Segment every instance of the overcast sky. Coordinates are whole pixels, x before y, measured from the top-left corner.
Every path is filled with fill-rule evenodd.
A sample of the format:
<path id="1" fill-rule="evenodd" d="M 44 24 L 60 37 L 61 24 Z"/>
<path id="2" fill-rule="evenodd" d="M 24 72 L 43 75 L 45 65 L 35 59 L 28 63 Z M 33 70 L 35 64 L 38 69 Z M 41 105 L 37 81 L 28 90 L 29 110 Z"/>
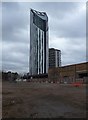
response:
<path id="1" fill-rule="evenodd" d="M 34 8 L 33 9 L 43 12 L 42 11 L 47 13 L 49 21 L 49 47 L 52 48 L 50 47 L 56 48 L 61 50 L 61 57 L 62 65 L 67 65 L 85 62 L 86 60 L 86 4 L 84 3 L 70 2 L 72 3 L 66 2 L 60 2 L 56 3 L 52 2 L 44 3 L 45 2 L 39 3 L 27 3 L 17 2 L 13 3 L 9 2 L 10 3 L 2 3 L 2 30 L 3 50 L 2 48 L 3 55 L 3 59 L 2 69 L 5 70 L 10 70 L 15 72 L 15 71 L 24 73 L 29 71 L 29 48 L 30 42 L 29 44 L 30 38 L 30 34 L 29 36 L 30 30 L 30 8 Z"/>

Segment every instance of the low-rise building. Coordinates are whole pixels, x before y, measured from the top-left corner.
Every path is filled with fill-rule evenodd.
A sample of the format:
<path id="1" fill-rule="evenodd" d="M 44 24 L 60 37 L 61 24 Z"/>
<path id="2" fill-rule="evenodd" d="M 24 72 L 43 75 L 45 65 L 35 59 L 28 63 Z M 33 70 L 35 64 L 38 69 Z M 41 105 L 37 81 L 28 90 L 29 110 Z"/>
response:
<path id="1" fill-rule="evenodd" d="M 76 64 L 64 66 L 56 68 L 49 68 L 48 73 L 49 81 L 57 82 L 64 83 L 64 82 L 71 83 L 71 82 L 80 81 L 87 82 L 88 75 L 88 71 L 87 66 L 88 66 L 88 62 L 86 62 L 84 63 Z"/>

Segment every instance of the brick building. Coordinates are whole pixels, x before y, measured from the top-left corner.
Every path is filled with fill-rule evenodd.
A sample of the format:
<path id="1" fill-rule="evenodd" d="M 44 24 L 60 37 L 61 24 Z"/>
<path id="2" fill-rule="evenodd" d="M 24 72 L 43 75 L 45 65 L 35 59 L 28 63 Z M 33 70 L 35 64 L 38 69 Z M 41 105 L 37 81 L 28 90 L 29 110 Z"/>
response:
<path id="1" fill-rule="evenodd" d="M 69 83 L 77 81 L 82 81 L 86 82 L 86 81 L 88 77 L 88 62 L 86 62 L 84 63 L 76 64 L 65 66 L 60 67 L 56 68 L 50 68 L 48 71 L 48 75 L 50 83 L 51 81 L 56 82 L 64 83 L 65 82 Z"/>

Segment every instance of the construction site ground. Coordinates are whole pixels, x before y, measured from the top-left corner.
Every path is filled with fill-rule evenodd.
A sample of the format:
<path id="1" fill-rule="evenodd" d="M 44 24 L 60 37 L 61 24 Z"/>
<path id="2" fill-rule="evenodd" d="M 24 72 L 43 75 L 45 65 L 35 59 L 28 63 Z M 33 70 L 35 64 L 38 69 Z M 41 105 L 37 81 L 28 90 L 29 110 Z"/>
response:
<path id="1" fill-rule="evenodd" d="M 73 86 L 70 84 L 49 83 L 41 83 L 35 82 L 37 83 L 27 82 L 19 82 L 15 83 L 11 82 L 3 82 L 2 85 L 2 117 L 5 118 L 85 118 L 86 116 L 86 89 L 85 85 L 84 85 L 77 87 Z"/>

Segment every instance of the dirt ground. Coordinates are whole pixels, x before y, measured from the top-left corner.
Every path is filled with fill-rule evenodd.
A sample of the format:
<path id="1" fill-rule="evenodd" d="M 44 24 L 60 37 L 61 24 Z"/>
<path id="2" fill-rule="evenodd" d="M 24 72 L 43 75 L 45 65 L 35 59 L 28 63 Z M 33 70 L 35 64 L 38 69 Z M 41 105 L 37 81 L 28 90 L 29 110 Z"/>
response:
<path id="1" fill-rule="evenodd" d="M 0 120 L 1 120 L 2 116 L 2 83 L 0 78 Z"/>
<path id="2" fill-rule="evenodd" d="M 5 118 L 85 118 L 86 116 L 86 89 L 85 85 L 78 87 L 73 87 L 73 86 L 69 84 L 43 83 L 22 82 L 14 83 L 7 82 L 3 82 L 2 91 L 2 117 Z"/>

